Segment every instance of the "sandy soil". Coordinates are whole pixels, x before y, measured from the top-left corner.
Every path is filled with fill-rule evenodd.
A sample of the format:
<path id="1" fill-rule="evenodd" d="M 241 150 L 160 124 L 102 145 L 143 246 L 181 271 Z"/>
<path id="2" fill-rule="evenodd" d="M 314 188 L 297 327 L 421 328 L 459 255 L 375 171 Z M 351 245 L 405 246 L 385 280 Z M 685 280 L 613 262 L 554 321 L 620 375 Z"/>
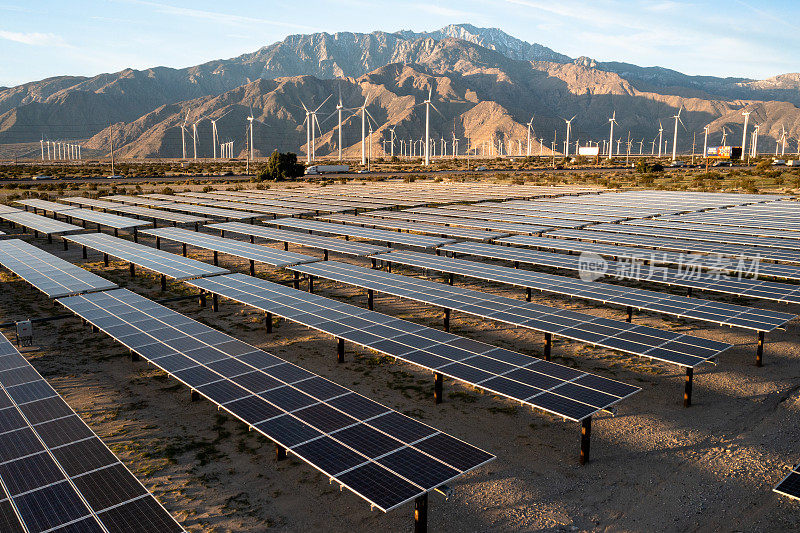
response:
<path id="1" fill-rule="evenodd" d="M 733 343 L 735 347 L 720 358 L 718 366 L 707 365 L 695 373 L 693 407 L 682 408 L 683 373 L 676 367 L 556 339 L 553 360 L 643 387 L 640 393 L 620 404 L 617 416 L 599 415 L 593 422 L 591 464 L 578 466 L 579 426 L 446 380 L 444 404 L 434 406 L 432 378 L 428 373 L 348 345 L 345 364 L 336 364 L 335 340 L 284 320 L 279 322 L 270 336 L 263 330 L 263 314 L 229 301 L 222 301 L 218 314 L 189 300 L 168 306 L 300 365 L 498 455 L 496 461 L 456 482 L 451 500 L 433 495 L 428 521 L 432 531 L 784 531 L 800 529 L 800 506 L 771 491 L 800 453 L 800 366 L 797 322 L 767 337 L 764 368 L 754 367 L 756 335 L 745 331 L 644 313 L 635 322 Z M 412 505 L 385 514 L 372 510 L 359 498 L 328 484 L 328 480 L 297 460 L 275 462 L 273 445 L 206 402 L 190 402 L 189 391 L 146 363 L 129 361 L 126 349 L 101 333 L 91 333 L 76 317 L 34 326 L 35 347 L 24 352 L 34 365 L 189 531 L 403 531 L 412 528 Z M 112 262 L 107 269 L 96 252 L 83 262 L 78 247 L 64 252 L 60 244 L 37 239 L 34 244 L 154 299 L 188 293 L 186 285 L 170 282 L 167 294 L 160 293 L 158 279 L 142 271 L 132 280 L 125 264 Z M 533 355 L 540 354 L 542 335 L 454 313 L 453 332 Z M 54 315 L 65 312 L 26 283 L 2 271 L 4 290 L 0 292 L 2 321 Z M 442 315 L 435 308 L 376 294 L 376 310 L 440 328 Z M 623 319 L 624 310 L 535 293 L 533 301 Z M 316 293 L 366 307 L 365 291 L 330 282 L 315 282 Z M 523 290 L 456 278 L 460 285 L 523 299 Z M 800 313 L 800 307 L 738 300 L 749 305 Z M 271 280 L 288 279 L 288 274 L 260 266 L 257 274 Z M 221 265 L 246 273 L 248 264 L 221 255 Z M 210 262 L 212 254 L 191 248 L 189 255 Z M 321 257 L 321 252 L 291 246 L 291 250 Z M 422 275 L 421 271 L 399 270 L 410 275 Z M 349 260 L 331 253 L 331 260 Z"/>

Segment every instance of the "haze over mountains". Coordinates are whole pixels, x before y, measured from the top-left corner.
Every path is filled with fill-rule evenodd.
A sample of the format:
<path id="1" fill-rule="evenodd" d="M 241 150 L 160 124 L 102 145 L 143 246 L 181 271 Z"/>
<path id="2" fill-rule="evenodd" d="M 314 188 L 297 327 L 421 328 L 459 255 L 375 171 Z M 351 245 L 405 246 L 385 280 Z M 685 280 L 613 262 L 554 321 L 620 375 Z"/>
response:
<path id="1" fill-rule="evenodd" d="M 525 144 L 528 122 L 532 115 L 536 138 L 543 138 L 546 154 L 557 131 L 557 150 L 561 151 L 565 130 L 563 119 L 577 114 L 570 139 L 599 141 L 608 137 L 608 119 L 615 110 L 619 124 L 614 135 L 626 141 L 630 130 L 636 154 L 641 143 L 648 154 L 661 122 L 671 143 L 673 116 L 681 105 L 687 131 L 679 131 L 679 149 L 689 151 L 694 131 L 701 151 L 703 126 L 711 123 L 710 145 L 719 144 L 722 126 L 729 130 L 728 144 L 741 144 L 744 107 L 751 111 L 749 128 L 760 123 L 760 151 L 771 151 L 785 126 L 789 139 L 800 138 L 800 73 L 784 74 L 765 80 L 689 76 L 667 69 L 568 57 L 542 45 L 526 43 L 499 30 L 459 24 L 428 33 L 386 32 L 294 35 L 252 53 L 182 69 L 159 67 L 86 77 L 61 76 L 0 90 L 0 143 L 38 143 L 41 138 L 53 140 L 83 140 L 87 154 L 103 155 L 109 150 L 109 124 L 114 124 L 115 151 L 129 157 L 181 157 L 181 124 L 198 122 L 198 157 L 211 157 L 211 119 L 216 119 L 221 141 L 234 140 L 236 154 L 244 153 L 246 120 L 252 108 L 255 117 L 254 144 L 258 157 L 275 150 L 306 152 L 305 113 L 299 102 L 315 108 L 331 95 L 335 95 L 321 109 L 316 154 L 324 156 L 337 150 L 336 117 L 323 121 L 334 109 L 340 92 L 345 108 L 359 107 L 368 95 L 376 154 L 394 126 L 397 139 L 420 139 L 424 133 L 424 107 L 417 106 L 432 88 L 434 102 L 440 113 L 431 116 L 432 138 L 450 141 L 455 133 L 462 154 L 470 137 L 474 144 L 499 140 Z M 360 153 L 360 118 L 347 111 L 343 116 L 350 117 L 343 129 L 343 148 L 349 157 Z M 193 156 L 191 138 L 187 135 L 187 156 Z M 540 151 L 538 141 L 531 148 L 535 155 Z"/>

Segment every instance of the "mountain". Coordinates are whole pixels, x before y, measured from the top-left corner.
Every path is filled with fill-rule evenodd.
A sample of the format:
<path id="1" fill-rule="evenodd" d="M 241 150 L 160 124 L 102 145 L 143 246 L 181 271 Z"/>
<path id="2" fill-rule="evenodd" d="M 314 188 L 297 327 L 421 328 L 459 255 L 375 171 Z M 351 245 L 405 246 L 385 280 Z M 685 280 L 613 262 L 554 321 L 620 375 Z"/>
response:
<path id="1" fill-rule="evenodd" d="M 424 109 L 416 106 L 431 88 L 438 111 L 431 116 L 432 137 L 440 141 L 458 136 L 463 151 L 468 136 L 482 148 L 484 142 L 514 142 L 517 152 L 527 141 L 527 123 L 534 114 L 535 137 L 544 138 L 548 148 L 555 136 L 560 151 L 564 130 L 563 118 L 576 115 L 571 140 L 604 139 L 608 133 L 607 119 L 615 110 L 620 124 L 616 132 L 627 141 L 628 129 L 637 147 L 650 145 L 661 121 L 671 141 L 672 117 L 681 106 L 687 131 L 699 131 L 710 122 L 712 134 L 719 134 L 723 125 L 736 139 L 741 137 L 743 107 L 757 109 L 750 120 L 763 124 L 760 136 L 777 138 L 785 126 L 791 138 L 800 136 L 800 74 L 786 74 L 765 80 L 692 76 L 659 67 L 641 67 L 624 63 L 599 63 L 587 57 L 569 58 L 542 45 L 526 43 L 497 29 L 460 24 L 421 34 L 412 31 L 294 35 L 252 53 L 182 69 L 159 67 L 86 77 L 62 76 L 0 90 L 0 143 L 34 143 L 38 152 L 39 139 L 85 139 L 86 153 L 105 154 L 113 122 L 114 145 L 121 155 L 132 157 L 181 157 L 185 142 L 188 156 L 194 155 L 190 126 L 200 118 L 198 157 L 211 156 L 209 119 L 216 119 L 221 140 L 234 140 L 236 153 L 243 153 L 246 123 L 251 107 L 255 113 L 254 146 L 265 155 L 274 148 L 296 151 L 306 149 L 303 103 L 315 107 L 331 95 L 337 95 L 322 108 L 316 148 L 319 155 L 336 151 L 335 118 L 322 121 L 333 109 L 340 90 L 345 108 L 354 108 L 370 97 L 369 111 L 374 119 L 373 149 L 380 149 L 394 127 L 397 140 L 419 139 L 424 129 Z M 343 127 L 345 153 L 360 154 L 360 118 L 351 116 Z M 680 149 L 688 149 L 693 139 L 682 131 Z M 181 124 L 188 123 L 182 142 Z M 533 153 L 539 153 L 538 143 L 533 142 Z"/>

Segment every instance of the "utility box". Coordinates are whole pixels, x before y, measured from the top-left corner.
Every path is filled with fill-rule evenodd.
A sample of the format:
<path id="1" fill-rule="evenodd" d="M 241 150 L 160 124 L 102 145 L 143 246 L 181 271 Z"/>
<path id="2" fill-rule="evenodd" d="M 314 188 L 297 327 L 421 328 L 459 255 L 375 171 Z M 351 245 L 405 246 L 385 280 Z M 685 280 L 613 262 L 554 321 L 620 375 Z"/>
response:
<path id="1" fill-rule="evenodd" d="M 32 331 L 32 324 L 30 320 L 16 322 L 16 340 L 18 346 L 30 346 L 32 343 L 33 332 Z"/>

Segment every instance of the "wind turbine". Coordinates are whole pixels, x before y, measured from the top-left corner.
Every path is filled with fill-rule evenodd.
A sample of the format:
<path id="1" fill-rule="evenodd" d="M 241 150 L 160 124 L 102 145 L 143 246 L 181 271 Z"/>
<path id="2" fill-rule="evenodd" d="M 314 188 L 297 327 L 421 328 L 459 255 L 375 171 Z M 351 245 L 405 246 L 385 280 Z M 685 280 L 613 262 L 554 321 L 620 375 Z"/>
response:
<path id="1" fill-rule="evenodd" d="M 362 106 L 358 108 L 356 112 L 353 116 L 360 113 L 361 117 L 361 164 L 366 166 L 366 125 L 367 117 L 372 117 L 366 109 L 369 99 L 369 95 L 367 95 Z"/>
<path id="2" fill-rule="evenodd" d="M 722 128 L 722 146 L 724 147 L 726 146 L 727 132 L 724 126 Z"/>
<path id="3" fill-rule="evenodd" d="M 428 166 L 430 162 L 429 145 L 429 127 L 430 109 L 431 107 L 439 113 L 438 109 L 433 105 L 431 101 L 432 93 L 432 87 L 429 87 L 429 91 L 428 98 L 422 103 L 426 106 L 425 139 L 425 154 L 424 165 Z"/>
<path id="4" fill-rule="evenodd" d="M 709 129 L 710 125 L 706 125 L 705 127 L 704 125 L 704 143 L 703 158 L 707 158 L 708 139 Z"/>
<path id="5" fill-rule="evenodd" d="M 193 159 L 196 160 L 197 158 L 197 142 L 198 138 L 197 129 L 197 125 L 200 121 L 202 119 L 198 119 L 197 121 L 192 124 L 192 129 L 193 151 Z"/>
<path id="6" fill-rule="evenodd" d="M 227 115 L 230 112 L 227 112 L 220 117 L 216 119 L 210 119 L 212 126 L 212 136 L 213 154 L 213 158 L 217 160 L 217 147 L 219 139 L 218 131 L 216 123 Z M 219 156 L 224 157 L 221 152 Z M 222 149 L 219 150 L 222 152 Z"/>
<path id="7" fill-rule="evenodd" d="M 574 115 L 570 120 L 564 119 L 566 126 L 566 133 L 565 152 L 564 156 L 567 157 L 569 156 L 569 142 L 571 130 L 571 122 L 575 119 L 577 115 Z"/>
<path id="8" fill-rule="evenodd" d="M 188 119 L 188 110 L 186 116 L 182 125 L 180 125 L 182 138 L 182 159 L 186 159 L 186 153 L 185 134 L 186 126 Z"/>
<path id="9" fill-rule="evenodd" d="M 659 140 L 658 142 L 659 146 L 659 150 L 658 157 L 661 158 L 662 156 L 663 126 L 663 125 L 661 121 L 659 121 L 659 137 L 658 135 Z"/>
<path id="10" fill-rule="evenodd" d="M 319 129 L 319 123 L 317 119 L 317 113 L 322 106 L 330 99 L 332 95 L 329 95 L 317 108 L 312 111 L 308 111 L 310 118 L 311 141 L 310 148 L 310 161 L 315 161 L 315 147 L 316 133 L 315 126 Z"/>
<path id="11" fill-rule="evenodd" d="M 247 164 L 247 172 L 249 175 L 249 163 L 253 158 L 254 153 L 253 140 L 253 124 L 254 118 L 251 106 L 250 110 L 250 114 L 247 118 L 248 122 L 249 136 L 249 146 Z"/>
<path id="12" fill-rule="evenodd" d="M 615 117 L 615 111 L 614 111 L 611 118 L 608 119 L 610 124 L 609 148 L 608 156 L 610 160 L 612 157 L 612 147 L 613 139 L 614 125 L 618 123 L 616 122 Z"/>
<path id="13" fill-rule="evenodd" d="M 680 117 L 681 110 L 683 109 L 681 105 L 677 114 L 673 117 L 675 120 L 674 129 L 673 146 L 672 157 L 672 161 L 676 161 L 677 143 L 677 139 L 678 125 L 679 121 L 685 130 L 685 126 L 682 121 Z"/>
<path id="14" fill-rule="evenodd" d="M 744 161 L 745 157 L 746 138 L 747 134 L 747 128 L 749 117 L 751 113 L 750 111 L 743 111 L 742 114 L 744 117 L 744 122 L 742 142 L 742 151 L 741 155 L 740 160 Z"/>
<path id="15" fill-rule="evenodd" d="M 533 115 L 530 120 L 527 124 L 527 154 L 526 152 L 527 157 L 530 157 L 531 153 L 531 140 L 532 124 L 533 120 L 535 117 L 535 115 Z M 534 134 L 535 136 L 535 131 Z"/>
<path id="16" fill-rule="evenodd" d="M 787 133 L 784 126 L 782 124 L 782 130 L 781 141 L 782 143 L 781 156 L 785 156 L 785 152 L 787 137 Z"/>
<path id="17" fill-rule="evenodd" d="M 389 128 L 390 133 L 390 137 L 391 149 L 390 147 L 391 153 L 391 157 L 394 158 L 395 135 L 395 130 L 396 126 L 391 126 L 393 127 Z"/>
<path id="18" fill-rule="evenodd" d="M 757 145 L 760 126 L 759 124 L 756 124 L 753 132 L 752 143 L 752 156 L 754 159 L 757 155 Z"/>

